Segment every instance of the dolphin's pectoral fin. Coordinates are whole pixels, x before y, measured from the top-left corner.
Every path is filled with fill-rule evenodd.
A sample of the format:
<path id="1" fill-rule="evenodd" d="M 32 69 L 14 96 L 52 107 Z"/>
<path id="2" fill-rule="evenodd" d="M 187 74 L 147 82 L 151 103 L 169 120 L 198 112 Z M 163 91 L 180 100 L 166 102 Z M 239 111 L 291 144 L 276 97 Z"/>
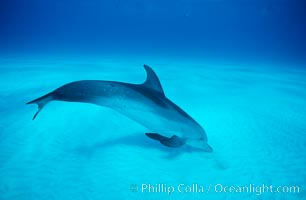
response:
<path id="1" fill-rule="evenodd" d="M 156 133 L 145 133 L 146 135 L 147 136 L 152 139 L 160 141 L 162 140 L 169 139 L 169 138 Z"/>
<path id="2" fill-rule="evenodd" d="M 183 146 L 186 142 L 185 140 L 175 135 L 174 134 L 171 138 L 163 136 L 157 133 L 146 133 L 147 136 L 152 139 L 160 141 L 160 143 L 164 145 L 169 147 L 176 148 Z"/>
<path id="3" fill-rule="evenodd" d="M 160 141 L 160 143 L 165 145 L 166 146 L 175 148 L 183 146 L 185 143 L 185 141 L 179 137 L 175 135 L 172 136 L 172 137 L 165 140 Z"/>

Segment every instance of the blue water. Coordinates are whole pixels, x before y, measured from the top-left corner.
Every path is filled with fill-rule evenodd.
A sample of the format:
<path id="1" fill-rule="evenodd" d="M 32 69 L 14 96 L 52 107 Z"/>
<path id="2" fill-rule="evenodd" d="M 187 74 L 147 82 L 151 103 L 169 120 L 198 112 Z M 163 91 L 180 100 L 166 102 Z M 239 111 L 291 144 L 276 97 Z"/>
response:
<path id="1" fill-rule="evenodd" d="M 244 1 L 237 0 L 147 1 L 129 0 L 107 1 L 17 1 L 1 2 L 0 11 L 0 157 L 0 199 L 179 199 L 305 199 L 306 178 L 306 56 L 306 29 L 304 23 L 305 5 L 303 1 L 276 0 Z M 146 128 L 110 109 L 89 104 L 61 102 L 52 102 L 41 111 L 36 120 L 32 120 L 37 106 L 24 104 L 64 84 L 78 80 L 108 80 L 132 83 L 141 83 L 146 79 L 143 64 L 148 64 L 156 71 L 167 97 L 186 111 L 204 128 L 214 152 L 207 153 L 188 147 L 170 149 L 145 136 Z"/>

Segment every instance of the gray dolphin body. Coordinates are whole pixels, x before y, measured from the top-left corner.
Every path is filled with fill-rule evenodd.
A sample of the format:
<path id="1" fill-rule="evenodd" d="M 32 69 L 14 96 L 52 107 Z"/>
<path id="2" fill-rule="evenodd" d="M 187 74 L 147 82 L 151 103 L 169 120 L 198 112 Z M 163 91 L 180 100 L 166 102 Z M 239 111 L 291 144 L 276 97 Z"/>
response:
<path id="1" fill-rule="evenodd" d="M 34 115 L 33 120 L 46 104 L 52 101 L 59 100 L 57 101 L 78 102 L 96 104 L 96 105 L 108 107 L 124 115 L 148 128 L 153 133 L 146 133 L 147 136 L 169 147 L 179 147 L 187 144 L 202 149 L 207 152 L 213 152 L 212 148 L 207 143 L 207 136 L 203 128 L 191 117 L 184 111 L 166 97 L 159 80 L 154 71 L 149 66 L 144 65 L 147 75 L 146 81 L 142 84 L 133 84 L 111 81 L 87 80 L 72 82 L 62 86 L 51 92 L 41 97 L 27 103 L 28 104 L 34 103 L 38 105 L 38 110 Z"/>

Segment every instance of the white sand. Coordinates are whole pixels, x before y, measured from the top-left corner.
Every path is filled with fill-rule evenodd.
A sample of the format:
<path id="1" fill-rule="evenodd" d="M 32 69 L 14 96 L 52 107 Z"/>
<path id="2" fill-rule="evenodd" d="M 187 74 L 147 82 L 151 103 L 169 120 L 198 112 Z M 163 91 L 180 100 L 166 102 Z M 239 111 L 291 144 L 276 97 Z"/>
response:
<path id="1" fill-rule="evenodd" d="M 305 199 L 306 178 L 306 89 L 306 69 L 299 66 L 262 66 L 243 64 L 216 64 L 199 60 L 154 58 L 146 57 L 137 58 L 131 57 L 107 56 L 103 58 L 50 58 L 45 57 L 30 59 L 30 57 L 14 58 L 3 58 L 0 63 L 0 199 L 158 199 L 169 198 L 167 193 L 155 193 L 130 191 L 130 184 L 165 184 L 169 186 L 197 183 L 207 187 L 212 184 L 211 192 L 202 193 L 180 193 L 176 191 L 169 197 L 174 199 Z M 50 103 L 33 122 L 32 117 L 36 111 L 36 106 L 24 104 L 70 81 L 89 79 L 112 80 L 135 83 L 139 83 L 145 80 L 145 71 L 141 66 L 145 63 L 153 67 L 158 74 L 167 96 L 198 121 L 206 130 L 210 144 L 214 150 L 213 155 L 188 149 L 169 149 L 143 135 L 147 130 L 129 119 L 107 108 L 86 104 L 58 102 Z M 215 193 L 212 187 L 219 183 L 224 185 L 242 186 L 247 185 L 300 186 L 300 193 L 266 193 L 259 195 L 255 193 Z"/>

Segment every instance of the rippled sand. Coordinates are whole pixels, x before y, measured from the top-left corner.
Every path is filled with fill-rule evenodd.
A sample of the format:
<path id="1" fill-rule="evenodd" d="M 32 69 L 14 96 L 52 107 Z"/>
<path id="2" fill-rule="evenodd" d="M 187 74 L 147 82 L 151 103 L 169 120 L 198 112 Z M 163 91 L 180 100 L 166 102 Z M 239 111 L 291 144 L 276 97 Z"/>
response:
<path id="1" fill-rule="evenodd" d="M 119 60 L 115 57 L 103 59 L 40 58 L 33 59 L 27 58 L 5 59 L 0 60 L 0 199 L 161 199 L 165 198 L 184 199 L 305 199 L 306 178 L 306 66 L 262 66 L 243 64 L 219 65 L 203 61 L 195 62 L 143 58 L 139 59 L 133 58 Z M 88 79 L 112 80 L 135 83 L 140 83 L 145 80 L 144 63 L 150 65 L 158 74 L 167 96 L 195 118 L 205 129 L 214 153 L 208 154 L 190 148 L 170 149 L 148 138 L 143 134 L 148 130 L 127 118 L 109 109 L 89 104 L 52 102 L 39 114 L 36 120 L 31 121 L 36 109 L 36 105 L 25 105 L 25 103 L 71 81 Z M 213 192 L 216 184 L 232 186 L 258 185 L 289 186 L 300 186 L 300 193 L 264 193 L 260 195 L 253 193 L 235 193 Z M 141 184 L 172 186 L 198 184 L 205 187 L 205 193 L 193 192 L 186 193 L 173 192 L 170 196 L 165 192 L 141 192 Z M 134 184 L 138 184 L 138 192 L 129 191 Z"/>

